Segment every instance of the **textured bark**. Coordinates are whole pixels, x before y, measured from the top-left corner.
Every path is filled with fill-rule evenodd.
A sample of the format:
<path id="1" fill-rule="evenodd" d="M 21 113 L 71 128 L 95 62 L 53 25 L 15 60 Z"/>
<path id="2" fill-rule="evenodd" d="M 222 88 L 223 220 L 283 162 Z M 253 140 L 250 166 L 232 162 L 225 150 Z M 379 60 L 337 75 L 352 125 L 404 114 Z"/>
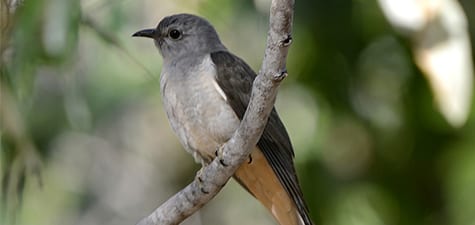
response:
<path id="1" fill-rule="evenodd" d="M 194 181 L 169 199 L 149 215 L 140 221 L 137 225 L 167 225 L 178 224 L 194 213 L 215 196 L 227 182 L 241 164 L 246 160 L 262 134 L 275 101 L 278 87 L 281 81 L 287 76 L 286 66 L 286 59 L 288 48 L 291 43 L 291 31 L 292 25 L 294 0 L 273 0 L 271 4 L 270 13 L 270 26 L 267 39 L 267 44 L 263 63 L 260 71 L 254 82 L 252 93 L 249 105 L 239 127 L 229 141 L 222 146 L 222 154 L 201 170 Z"/>

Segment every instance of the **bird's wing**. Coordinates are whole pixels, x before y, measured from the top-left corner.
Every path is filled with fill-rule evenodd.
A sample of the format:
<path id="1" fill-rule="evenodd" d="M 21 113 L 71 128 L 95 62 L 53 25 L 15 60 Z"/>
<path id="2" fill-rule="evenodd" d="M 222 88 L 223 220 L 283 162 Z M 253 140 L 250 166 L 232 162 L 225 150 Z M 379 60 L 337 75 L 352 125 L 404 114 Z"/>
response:
<path id="1" fill-rule="evenodd" d="M 275 109 L 273 108 L 267 124 L 261 137 L 257 145 L 271 166 L 274 172 L 285 189 L 296 205 L 298 212 L 306 224 L 312 224 L 308 214 L 308 210 L 303 198 L 299 185 L 293 162 L 294 152 L 288 134 Z M 226 51 L 211 52 L 211 58 L 216 67 L 217 73 L 216 81 L 225 94 L 228 102 L 238 117 L 242 120 L 251 96 L 252 85 L 256 75 L 254 71 L 240 58 Z"/>

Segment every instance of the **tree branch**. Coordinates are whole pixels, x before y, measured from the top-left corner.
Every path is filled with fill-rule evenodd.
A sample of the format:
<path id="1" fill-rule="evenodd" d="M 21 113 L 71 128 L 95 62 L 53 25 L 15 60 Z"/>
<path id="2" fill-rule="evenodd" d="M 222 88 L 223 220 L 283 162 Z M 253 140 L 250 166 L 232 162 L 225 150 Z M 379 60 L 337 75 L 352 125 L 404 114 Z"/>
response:
<path id="1" fill-rule="evenodd" d="M 200 182 L 196 179 L 190 184 L 178 193 L 173 196 L 148 216 L 141 220 L 137 225 L 167 225 L 178 224 L 195 212 L 211 199 L 218 193 L 241 164 L 246 160 L 262 134 L 275 101 L 278 87 L 281 81 L 287 76 L 286 66 L 286 58 L 289 46 L 291 42 L 291 32 L 293 16 L 293 10 L 294 0 L 273 0 L 271 4 L 270 13 L 270 21 L 264 60 L 260 71 L 254 82 L 250 101 L 247 110 L 239 127 L 228 142 L 223 145 L 222 158 L 213 160 L 210 164 L 202 169 L 200 175 Z M 225 167 L 218 161 L 223 160 L 227 166 Z"/>

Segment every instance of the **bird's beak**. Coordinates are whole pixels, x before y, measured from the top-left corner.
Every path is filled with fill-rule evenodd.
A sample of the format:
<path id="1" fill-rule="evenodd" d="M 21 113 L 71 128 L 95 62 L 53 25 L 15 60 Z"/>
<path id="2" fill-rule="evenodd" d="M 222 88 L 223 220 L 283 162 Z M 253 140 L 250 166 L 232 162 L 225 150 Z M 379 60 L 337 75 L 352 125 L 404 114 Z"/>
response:
<path id="1" fill-rule="evenodd" d="M 137 32 L 132 35 L 134 37 L 141 37 L 154 38 L 156 33 L 156 29 L 143 29 L 145 30 L 141 30 Z"/>

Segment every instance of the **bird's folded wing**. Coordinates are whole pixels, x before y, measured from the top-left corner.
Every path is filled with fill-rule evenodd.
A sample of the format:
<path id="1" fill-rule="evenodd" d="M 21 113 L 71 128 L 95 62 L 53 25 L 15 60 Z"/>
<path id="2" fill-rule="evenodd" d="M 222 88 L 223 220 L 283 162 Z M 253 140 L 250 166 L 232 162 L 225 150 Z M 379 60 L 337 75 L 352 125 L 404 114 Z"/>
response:
<path id="1" fill-rule="evenodd" d="M 282 184 L 285 188 L 289 195 L 294 201 L 302 218 L 306 224 L 313 224 L 308 216 L 308 211 L 301 192 L 293 163 L 294 152 L 288 134 L 275 109 L 273 108 L 264 131 L 257 145 L 261 150 Z M 228 102 L 238 117 L 242 119 L 249 103 L 252 87 L 256 74 L 242 59 L 226 51 L 211 52 L 211 58 L 216 67 L 217 73 L 216 81 L 225 94 Z"/>

